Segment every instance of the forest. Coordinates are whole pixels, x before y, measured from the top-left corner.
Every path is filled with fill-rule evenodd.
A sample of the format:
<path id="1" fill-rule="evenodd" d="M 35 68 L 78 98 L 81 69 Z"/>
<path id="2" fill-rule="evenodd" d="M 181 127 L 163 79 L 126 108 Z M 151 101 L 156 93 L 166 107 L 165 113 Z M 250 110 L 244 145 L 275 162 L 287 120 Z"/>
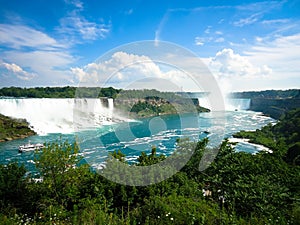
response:
<path id="1" fill-rule="evenodd" d="M 80 155 L 77 143 L 70 143 L 59 140 L 55 143 L 47 144 L 43 150 L 35 153 L 36 173 L 30 173 L 24 166 L 14 162 L 0 166 L 0 224 L 300 224 L 300 186 L 299 145 L 300 109 L 285 114 L 275 126 L 270 124 L 254 132 L 241 132 L 236 136 L 249 138 L 256 143 L 262 143 L 271 148 L 274 153 L 262 152 L 255 154 L 235 151 L 234 145 L 225 140 L 215 150 L 207 147 L 209 140 L 205 139 L 198 142 L 193 142 L 188 139 L 177 139 L 177 149 L 171 157 L 170 171 L 176 169 L 176 162 L 187 155 L 193 148 L 193 153 L 186 164 L 172 176 L 160 182 L 145 186 L 133 186 L 116 183 L 111 180 L 123 180 L 142 179 L 143 174 L 127 174 L 125 178 L 120 176 L 128 167 L 149 166 L 166 161 L 165 155 L 158 155 L 154 145 L 150 154 L 141 153 L 135 165 L 128 165 L 121 151 L 112 152 L 106 163 L 106 168 L 102 170 L 91 169 Z M 202 157 L 214 159 L 207 169 L 203 171 L 199 170 L 199 163 Z M 154 181 L 158 176 L 165 175 L 152 173 Z M 107 175 L 111 175 L 111 179 L 106 179 Z M 213 158 L 215 151 L 219 153 Z"/>

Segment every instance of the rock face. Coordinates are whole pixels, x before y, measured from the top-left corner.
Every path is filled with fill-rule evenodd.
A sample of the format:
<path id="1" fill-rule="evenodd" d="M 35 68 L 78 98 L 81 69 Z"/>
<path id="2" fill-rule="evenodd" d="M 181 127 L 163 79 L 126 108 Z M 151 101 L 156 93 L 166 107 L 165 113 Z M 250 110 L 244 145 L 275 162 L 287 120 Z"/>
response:
<path id="1" fill-rule="evenodd" d="M 158 97 L 148 97 L 146 98 L 142 98 L 120 99 L 116 99 L 115 102 L 116 108 L 124 112 L 129 112 L 129 115 L 134 118 L 138 118 L 155 116 L 171 114 L 185 113 L 196 112 L 209 112 L 210 110 L 203 107 L 199 106 L 199 102 L 198 99 L 189 99 L 180 98 L 168 100 Z"/>
<path id="2" fill-rule="evenodd" d="M 300 107 L 300 98 L 288 98 L 282 99 L 262 98 L 253 98 L 252 100 L 251 98 L 250 110 L 263 112 L 263 113 L 272 117 L 276 119 L 279 119 L 281 115 L 290 110 L 295 109 Z"/>
<path id="3" fill-rule="evenodd" d="M 0 142 L 9 141 L 13 140 L 18 139 L 24 138 L 36 134 L 34 131 L 29 128 L 29 125 L 27 121 L 23 119 L 14 119 L 0 114 Z"/>

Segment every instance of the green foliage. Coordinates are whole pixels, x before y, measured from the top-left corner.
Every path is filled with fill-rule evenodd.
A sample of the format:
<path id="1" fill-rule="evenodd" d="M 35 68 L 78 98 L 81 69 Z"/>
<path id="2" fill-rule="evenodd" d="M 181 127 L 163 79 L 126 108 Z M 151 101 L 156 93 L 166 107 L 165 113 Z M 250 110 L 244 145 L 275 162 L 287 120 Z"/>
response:
<path id="1" fill-rule="evenodd" d="M 282 116 L 278 123 L 274 125 L 270 124 L 266 126 L 259 130 L 253 131 L 241 131 L 235 134 L 234 133 L 234 137 L 241 138 L 249 138 L 251 142 L 264 145 L 272 149 L 274 153 L 286 159 L 286 161 L 292 163 L 298 161 L 299 151 L 298 147 L 297 142 L 300 142 L 300 108 L 297 109 L 292 110 Z"/>
<path id="2" fill-rule="evenodd" d="M 160 162 L 164 160 L 166 157 L 163 155 L 162 154 L 158 156 L 156 154 L 156 147 L 154 146 L 152 146 L 152 150 L 150 155 L 148 155 L 144 152 L 143 151 L 139 157 L 138 157 L 137 161 L 138 161 L 137 165 L 140 166 L 149 166 Z"/>
<path id="3" fill-rule="evenodd" d="M 0 211 L 3 211 L 11 209 L 9 208 L 19 207 L 23 204 L 24 198 L 25 197 L 27 193 L 26 185 L 26 180 L 24 177 L 26 170 L 24 166 L 20 166 L 15 162 L 14 162 L 7 165 L 0 165 Z"/>
<path id="4" fill-rule="evenodd" d="M 300 96 L 300 90 L 298 89 L 292 89 L 288 90 L 275 90 L 257 91 L 239 92 L 232 93 L 231 95 L 235 97 L 236 98 L 251 98 L 249 99 L 258 98 L 269 98 L 273 99 L 290 98 L 299 98 Z"/>
<path id="5" fill-rule="evenodd" d="M 0 114 L 0 142 L 4 141 L 15 140 L 13 139 L 23 138 L 35 134 L 35 132 L 29 128 L 29 125 L 27 121 L 26 120 L 16 119 L 11 118 Z"/>
<path id="6" fill-rule="evenodd" d="M 125 162 L 125 154 L 124 154 L 119 150 L 117 151 L 113 151 L 115 152 L 111 153 L 111 156 L 118 160 L 122 162 Z"/>
<path id="7" fill-rule="evenodd" d="M 31 88 L 9 87 L 5 87 L 0 89 L 0 96 L 9 97 L 17 97 L 40 98 L 72 98 L 76 97 L 81 98 L 89 98 L 104 97 L 115 98 L 117 94 L 118 94 L 120 90 L 110 87 L 106 88 L 92 87 L 74 87 L 66 86 L 64 87 L 39 87 Z"/>
<path id="8" fill-rule="evenodd" d="M 141 153 L 136 164 L 130 165 L 126 162 L 124 154 L 120 151 L 113 152 L 106 163 L 106 169 L 96 172 L 90 170 L 79 155 L 77 145 L 64 142 L 49 144 L 40 152 L 35 153 L 36 168 L 40 175 L 41 182 L 29 176 L 25 179 L 26 169 L 16 163 L 0 166 L 0 185 L 1 203 L 0 224 L 21 224 L 25 222 L 32 224 L 203 224 L 299 224 L 300 175 L 300 168 L 296 163 L 286 162 L 285 155 L 276 153 L 286 151 L 288 146 L 298 148 L 298 143 L 293 143 L 296 139 L 289 136 L 285 129 L 293 129 L 297 133 L 297 126 L 291 126 L 284 117 L 276 126 L 269 125 L 262 129 L 251 133 L 245 132 L 240 133 L 241 137 L 253 138 L 274 147 L 274 154 L 262 152 L 253 155 L 242 152 L 235 152 L 234 147 L 225 140 L 217 149 L 207 149 L 208 138 L 195 143 L 183 138 L 177 141 L 177 149 L 172 156 L 167 158 L 162 155 L 157 155 L 155 146 L 149 154 Z M 146 186 L 128 186 L 113 182 L 114 178 L 125 180 L 129 185 L 132 179 L 142 179 L 142 173 L 130 173 L 132 167 L 143 169 L 144 167 L 164 162 L 169 159 L 170 170 L 177 169 L 177 162 L 191 155 L 185 166 L 172 176 L 159 183 Z M 218 153 L 209 168 L 204 171 L 199 171 L 199 162 L 206 156 L 209 162 L 217 151 Z M 285 117 L 295 122 L 298 115 L 295 111 Z M 153 179 L 158 176 L 165 175 L 153 173 Z M 295 159 L 292 149 L 290 159 Z M 203 190 L 207 191 L 207 195 L 203 196 Z"/>

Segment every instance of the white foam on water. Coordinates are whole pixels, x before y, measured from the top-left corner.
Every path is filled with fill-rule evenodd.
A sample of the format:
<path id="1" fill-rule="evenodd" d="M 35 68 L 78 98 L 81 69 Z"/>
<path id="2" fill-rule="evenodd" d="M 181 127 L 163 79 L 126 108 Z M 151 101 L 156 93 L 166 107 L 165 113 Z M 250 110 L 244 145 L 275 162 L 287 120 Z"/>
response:
<path id="1" fill-rule="evenodd" d="M 7 116 L 15 118 L 26 119 L 35 132 L 41 135 L 52 133 L 72 133 L 76 131 L 85 130 L 105 125 L 111 125 L 113 122 L 113 99 L 108 99 L 108 107 L 103 106 L 101 101 L 104 99 L 72 99 L 34 98 L 2 98 L 0 101 L 0 113 Z"/>

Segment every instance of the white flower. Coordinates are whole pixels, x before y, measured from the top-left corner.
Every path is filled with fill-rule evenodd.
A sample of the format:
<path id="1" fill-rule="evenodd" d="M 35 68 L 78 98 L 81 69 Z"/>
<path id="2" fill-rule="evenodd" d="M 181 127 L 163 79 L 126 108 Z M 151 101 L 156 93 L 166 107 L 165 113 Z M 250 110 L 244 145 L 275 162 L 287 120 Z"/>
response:
<path id="1" fill-rule="evenodd" d="M 173 217 L 172 217 L 169 219 L 173 221 Z"/>

